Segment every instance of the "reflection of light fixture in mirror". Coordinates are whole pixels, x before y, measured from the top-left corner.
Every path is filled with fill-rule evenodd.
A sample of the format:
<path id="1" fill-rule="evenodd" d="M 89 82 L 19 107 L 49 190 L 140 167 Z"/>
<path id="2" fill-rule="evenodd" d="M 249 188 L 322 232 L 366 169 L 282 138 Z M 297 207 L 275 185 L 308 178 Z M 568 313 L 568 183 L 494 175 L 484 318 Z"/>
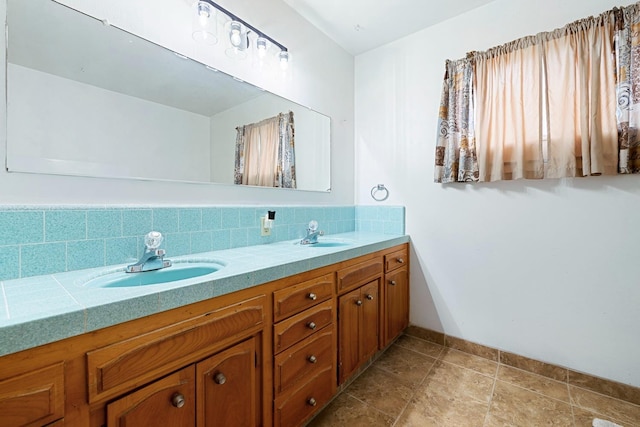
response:
<path id="1" fill-rule="evenodd" d="M 203 19 L 210 21 L 215 26 L 215 20 L 214 8 L 230 20 L 225 26 L 225 37 L 229 42 L 228 47 L 225 52 L 230 57 L 237 59 L 245 59 L 251 43 L 249 37 L 255 40 L 253 44 L 255 47 L 256 55 L 261 63 L 267 56 L 267 52 L 271 44 L 276 46 L 279 50 L 277 56 L 277 60 L 283 70 L 287 69 L 288 65 L 291 61 L 291 58 L 287 48 L 283 45 L 211 0 L 198 0 L 197 13 L 196 13 L 198 20 Z M 197 37 L 194 28 L 194 39 L 201 41 Z M 215 36 L 215 28 L 213 34 Z"/>
<path id="2" fill-rule="evenodd" d="M 226 51 L 227 56 L 236 59 L 244 59 L 247 55 L 246 51 L 248 47 L 247 31 L 241 22 L 234 20 L 229 23 L 228 37 L 231 45 Z"/>
<path id="3" fill-rule="evenodd" d="M 216 34 L 217 30 L 216 14 L 214 8 L 207 2 L 201 0 L 196 3 L 196 13 L 194 17 L 192 37 L 197 41 L 209 45 L 213 45 L 217 43 L 218 39 Z"/>

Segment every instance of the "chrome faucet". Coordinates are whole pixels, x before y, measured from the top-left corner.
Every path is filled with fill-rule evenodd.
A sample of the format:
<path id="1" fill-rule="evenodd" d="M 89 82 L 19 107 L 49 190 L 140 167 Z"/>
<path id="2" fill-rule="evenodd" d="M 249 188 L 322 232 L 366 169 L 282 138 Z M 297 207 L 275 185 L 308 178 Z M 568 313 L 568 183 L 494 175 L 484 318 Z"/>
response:
<path id="1" fill-rule="evenodd" d="M 165 250 L 163 249 L 158 249 L 163 240 L 163 237 L 161 233 L 156 231 L 150 231 L 145 237 L 145 252 L 138 262 L 127 266 L 125 270 L 128 273 L 133 273 L 157 270 L 171 266 L 171 260 L 164 260 Z"/>
<path id="2" fill-rule="evenodd" d="M 318 243 L 318 236 L 324 235 L 324 231 L 318 230 L 318 222 L 314 220 L 309 222 L 307 230 L 307 234 L 300 242 L 302 245 Z"/>

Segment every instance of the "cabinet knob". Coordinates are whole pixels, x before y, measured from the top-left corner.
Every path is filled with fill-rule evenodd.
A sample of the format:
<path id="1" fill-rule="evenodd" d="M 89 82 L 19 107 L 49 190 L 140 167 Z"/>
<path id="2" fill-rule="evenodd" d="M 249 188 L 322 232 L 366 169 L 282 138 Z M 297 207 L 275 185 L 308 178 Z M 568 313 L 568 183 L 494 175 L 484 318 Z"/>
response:
<path id="1" fill-rule="evenodd" d="M 360 306 L 364 303 L 360 300 L 358 300 L 354 303 L 358 306 Z"/>
<path id="2" fill-rule="evenodd" d="M 308 358 L 308 361 L 313 364 L 317 363 L 317 359 L 316 356 L 312 355 Z"/>
<path id="3" fill-rule="evenodd" d="M 172 397 L 171 401 L 173 406 L 177 408 L 181 408 L 183 407 L 185 403 L 185 399 L 183 395 L 179 393 L 175 393 Z"/>
<path id="4" fill-rule="evenodd" d="M 397 262 L 401 264 L 405 263 L 404 262 L 404 259 L 402 258 L 397 258 Z"/>
<path id="5" fill-rule="evenodd" d="M 307 325 L 309 329 L 315 330 L 317 326 L 315 323 L 315 322 L 312 321 L 307 324 Z"/>
<path id="6" fill-rule="evenodd" d="M 308 296 L 308 298 L 315 301 L 317 299 L 317 295 L 314 293 L 309 293 Z"/>
<path id="7" fill-rule="evenodd" d="M 221 385 L 226 383 L 226 376 L 222 373 L 217 373 L 213 378 L 215 383 Z"/>
<path id="8" fill-rule="evenodd" d="M 368 300 L 373 300 L 374 298 L 374 296 L 370 294 L 367 294 L 366 297 Z"/>
<path id="9" fill-rule="evenodd" d="M 307 404 L 310 406 L 316 406 L 317 404 L 317 402 L 315 398 L 312 397 L 307 400 Z"/>
<path id="10" fill-rule="evenodd" d="M 395 286 L 397 284 L 396 281 L 392 280 L 390 280 L 389 283 L 390 285 Z"/>

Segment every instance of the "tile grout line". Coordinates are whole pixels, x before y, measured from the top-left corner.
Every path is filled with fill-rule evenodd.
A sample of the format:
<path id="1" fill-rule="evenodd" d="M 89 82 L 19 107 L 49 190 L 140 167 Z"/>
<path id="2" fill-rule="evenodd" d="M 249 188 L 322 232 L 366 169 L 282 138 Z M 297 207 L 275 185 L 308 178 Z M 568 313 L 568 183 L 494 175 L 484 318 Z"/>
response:
<path id="1" fill-rule="evenodd" d="M 394 421 L 391 427 L 395 427 L 398 423 L 416 395 L 418 390 L 424 383 L 431 372 L 433 370 L 436 363 L 439 359 L 442 353 L 442 349 L 437 358 L 434 358 L 434 362 L 431 365 L 429 369 L 422 380 L 412 389 L 411 395 L 402 409 Z"/>
<path id="2" fill-rule="evenodd" d="M 361 403 L 367 407 L 368 409 L 373 410 L 389 418 L 394 418 L 389 414 L 377 408 L 358 398 L 352 394 L 347 391 L 347 389 L 346 389 L 342 392 L 345 394 L 349 397 Z M 368 370 L 371 366 L 367 368 Z"/>
<path id="3" fill-rule="evenodd" d="M 493 380 L 493 382 L 490 395 L 489 396 L 489 400 L 486 413 L 484 419 L 483 426 L 486 425 L 489 419 L 489 416 L 493 399 L 495 391 L 496 384 L 497 382 L 498 372 L 501 364 L 499 360 L 501 359 L 499 357 L 498 359 L 497 366 L 495 374 Z"/>

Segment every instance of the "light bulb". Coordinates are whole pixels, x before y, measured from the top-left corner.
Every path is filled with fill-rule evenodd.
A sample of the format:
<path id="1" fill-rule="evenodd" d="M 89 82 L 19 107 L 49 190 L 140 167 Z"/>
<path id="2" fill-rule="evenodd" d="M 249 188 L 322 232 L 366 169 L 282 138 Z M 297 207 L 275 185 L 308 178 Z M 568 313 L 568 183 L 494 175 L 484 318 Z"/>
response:
<path id="1" fill-rule="evenodd" d="M 267 46 L 267 39 L 261 36 L 257 38 L 256 43 L 256 47 L 258 55 L 258 57 L 262 59 L 266 56 Z"/>
<path id="2" fill-rule="evenodd" d="M 290 57 L 288 51 L 283 50 L 279 52 L 278 56 L 280 67 L 283 70 L 287 70 Z"/>
<path id="3" fill-rule="evenodd" d="M 198 4 L 198 14 L 200 17 L 201 21 L 207 22 L 206 21 L 206 19 L 210 18 L 211 14 L 210 7 L 210 5 L 202 1 L 201 0 Z"/>

